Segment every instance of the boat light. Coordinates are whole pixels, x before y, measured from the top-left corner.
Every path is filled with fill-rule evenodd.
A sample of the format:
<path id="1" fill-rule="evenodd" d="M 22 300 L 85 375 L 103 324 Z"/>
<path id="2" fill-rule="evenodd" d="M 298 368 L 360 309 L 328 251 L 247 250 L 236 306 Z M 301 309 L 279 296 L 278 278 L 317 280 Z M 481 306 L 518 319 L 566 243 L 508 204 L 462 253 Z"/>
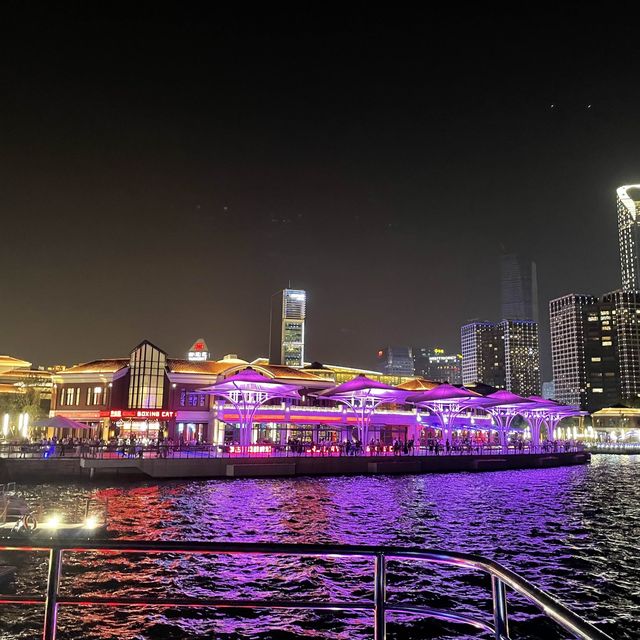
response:
<path id="1" fill-rule="evenodd" d="M 44 527 L 52 529 L 55 529 L 59 527 L 62 521 L 61 515 L 57 514 L 52 514 L 43 524 Z"/>

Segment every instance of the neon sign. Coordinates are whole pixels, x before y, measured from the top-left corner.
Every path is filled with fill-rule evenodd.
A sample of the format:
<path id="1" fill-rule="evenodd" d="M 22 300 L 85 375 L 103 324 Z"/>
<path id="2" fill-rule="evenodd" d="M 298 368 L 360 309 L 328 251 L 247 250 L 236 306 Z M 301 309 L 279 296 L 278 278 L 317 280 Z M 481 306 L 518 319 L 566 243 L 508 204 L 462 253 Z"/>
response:
<path id="1" fill-rule="evenodd" d="M 100 417 L 106 417 L 118 419 L 126 418 L 149 419 L 159 419 L 166 420 L 175 418 L 176 412 L 174 411 L 143 409 L 137 410 L 120 410 L 100 411 Z"/>

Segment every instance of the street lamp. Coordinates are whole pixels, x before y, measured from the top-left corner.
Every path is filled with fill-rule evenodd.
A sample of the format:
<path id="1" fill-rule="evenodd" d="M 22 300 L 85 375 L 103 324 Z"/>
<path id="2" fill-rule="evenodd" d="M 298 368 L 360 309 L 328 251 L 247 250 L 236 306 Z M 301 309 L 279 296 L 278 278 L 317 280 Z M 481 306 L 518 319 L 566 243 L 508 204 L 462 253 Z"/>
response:
<path id="1" fill-rule="evenodd" d="M 26 411 L 23 415 L 23 436 L 25 439 L 28 438 L 29 415 Z"/>

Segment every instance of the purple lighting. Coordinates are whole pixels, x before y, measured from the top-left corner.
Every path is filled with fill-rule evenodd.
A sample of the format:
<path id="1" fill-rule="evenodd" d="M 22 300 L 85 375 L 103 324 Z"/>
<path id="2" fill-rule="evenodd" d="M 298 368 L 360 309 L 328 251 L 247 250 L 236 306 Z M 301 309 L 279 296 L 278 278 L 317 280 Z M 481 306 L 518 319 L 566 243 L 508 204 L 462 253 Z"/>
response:
<path id="1" fill-rule="evenodd" d="M 268 401 L 278 398 L 299 398 L 298 386 L 289 384 L 285 384 L 269 378 L 252 369 L 246 369 L 201 390 L 202 392 L 225 399 L 233 405 L 239 415 L 240 441 L 240 446 L 247 446 L 251 444 L 253 420 L 258 409 Z"/>

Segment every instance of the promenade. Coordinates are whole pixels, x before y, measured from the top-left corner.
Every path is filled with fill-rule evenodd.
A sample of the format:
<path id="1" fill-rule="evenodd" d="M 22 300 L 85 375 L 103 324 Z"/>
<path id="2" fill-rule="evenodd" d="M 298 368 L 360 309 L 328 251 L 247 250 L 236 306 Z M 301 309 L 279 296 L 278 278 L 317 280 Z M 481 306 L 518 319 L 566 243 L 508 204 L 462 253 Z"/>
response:
<path id="1" fill-rule="evenodd" d="M 374 451 L 362 451 L 347 455 L 339 447 L 318 449 L 312 447 L 293 450 L 288 447 L 278 449 L 261 445 L 219 447 L 209 445 L 173 447 L 124 447 L 116 445 L 66 447 L 46 445 L 0 445 L 0 481 L 36 482 L 71 479 L 80 480 L 199 478 L 275 477 L 282 476 L 429 473 L 464 471 L 473 472 L 554 467 L 588 463 L 591 455 L 580 447 L 557 444 L 537 447 L 504 447 L 498 446 L 443 450 L 437 453 L 424 447 L 416 447 L 406 454 L 387 447 Z"/>

